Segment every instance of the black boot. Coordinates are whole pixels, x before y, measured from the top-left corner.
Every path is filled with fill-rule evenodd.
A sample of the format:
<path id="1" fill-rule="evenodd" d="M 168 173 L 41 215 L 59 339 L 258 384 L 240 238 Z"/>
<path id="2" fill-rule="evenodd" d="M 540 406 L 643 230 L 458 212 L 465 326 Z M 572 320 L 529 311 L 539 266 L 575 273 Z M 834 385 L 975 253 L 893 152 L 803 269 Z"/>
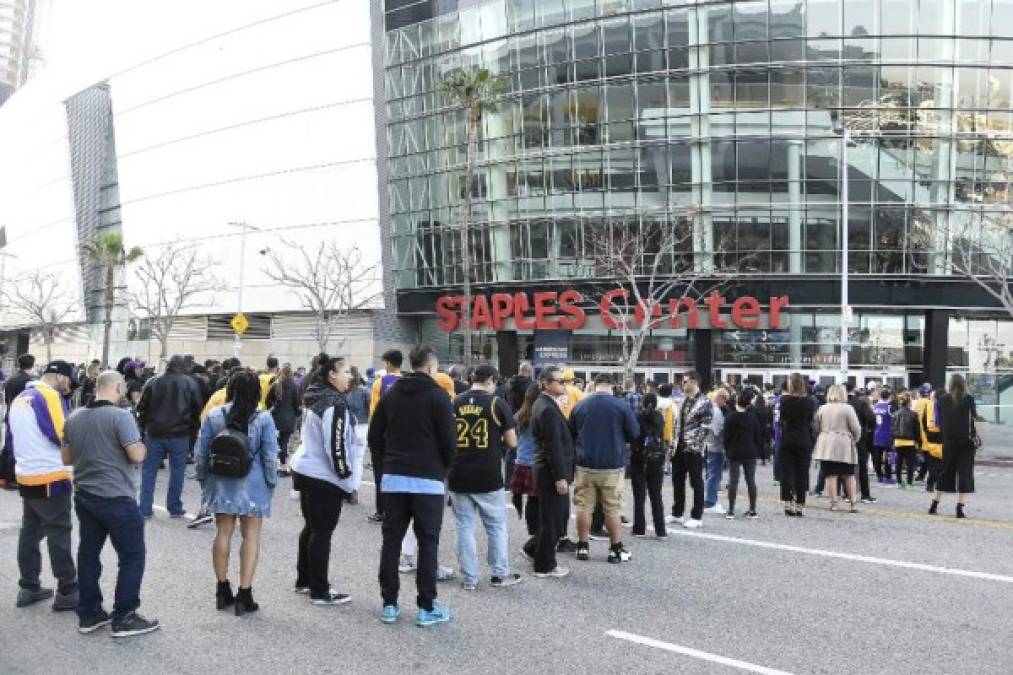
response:
<path id="1" fill-rule="evenodd" d="M 235 600 L 229 581 L 227 581 L 217 583 L 216 600 L 217 609 L 221 610 L 234 604 Z"/>
<path id="2" fill-rule="evenodd" d="M 961 519 L 966 518 L 964 511 L 964 504 L 958 503 L 956 506 L 956 518 Z"/>
<path id="3" fill-rule="evenodd" d="M 251 613 L 258 610 L 259 606 L 254 600 L 252 594 L 252 588 L 245 588 L 239 587 L 238 592 L 235 598 L 235 612 L 236 616 L 242 616 L 246 613 Z"/>
<path id="4" fill-rule="evenodd" d="M 937 500 L 932 500 L 928 514 L 932 515 L 936 515 L 939 503 Z"/>

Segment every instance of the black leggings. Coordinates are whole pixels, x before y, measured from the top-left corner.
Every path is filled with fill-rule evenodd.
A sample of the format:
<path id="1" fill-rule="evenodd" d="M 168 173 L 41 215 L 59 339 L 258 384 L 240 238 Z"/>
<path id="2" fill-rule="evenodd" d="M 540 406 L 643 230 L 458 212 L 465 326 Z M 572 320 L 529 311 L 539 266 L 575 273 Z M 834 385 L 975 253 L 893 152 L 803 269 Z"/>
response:
<path id="1" fill-rule="evenodd" d="M 645 505 L 648 495 L 650 499 L 652 517 L 656 535 L 663 537 L 666 533 L 662 493 L 663 475 L 663 464 L 652 465 L 641 461 L 634 460 L 630 462 L 630 468 L 634 506 L 634 517 L 632 533 L 643 535 L 646 531 Z"/>
<path id="2" fill-rule="evenodd" d="M 878 480 L 889 477 L 890 471 L 888 465 L 884 466 L 884 456 L 888 449 L 884 447 L 877 446 L 872 448 L 872 458 L 874 470 Z"/>
<path id="3" fill-rule="evenodd" d="M 738 489 L 740 466 L 744 474 L 746 482 L 750 506 L 750 512 L 756 512 L 757 490 L 755 481 L 756 459 L 743 461 L 729 460 L 729 482 L 728 489 L 729 513 L 733 513 Z"/>
<path id="4" fill-rule="evenodd" d="M 311 598 L 318 599 L 326 598 L 330 588 L 328 573 L 332 534 L 339 520 L 342 504 L 347 493 L 331 483 L 301 475 L 295 474 L 294 484 L 300 495 L 302 514 L 306 523 L 299 537 L 297 564 L 297 587 L 310 587 Z"/>
<path id="5" fill-rule="evenodd" d="M 780 454 L 781 492 L 782 502 L 789 503 L 793 502 L 799 505 L 805 505 L 811 457 L 811 451 L 809 447 L 792 444 L 782 443 Z"/>
<path id="6" fill-rule="evenodd" d="M 901 447 L 896 448 L 897 457 L 896 470 L 896 478 L 899 485 L 902 481 L 902 470 L 905 464 L 907 469 L 907 483 L 912 485 L 915 468 L 915 458 L 916 452 L 913 446 Z"/>
<path id="7" fill-rule="evenodd" d="M 284 465 L 287 464 L 288 456 L 288 447 L 293 431 L 278 431 L 278 449 L 279 447 L 278 456 L 279 462 Z"/>

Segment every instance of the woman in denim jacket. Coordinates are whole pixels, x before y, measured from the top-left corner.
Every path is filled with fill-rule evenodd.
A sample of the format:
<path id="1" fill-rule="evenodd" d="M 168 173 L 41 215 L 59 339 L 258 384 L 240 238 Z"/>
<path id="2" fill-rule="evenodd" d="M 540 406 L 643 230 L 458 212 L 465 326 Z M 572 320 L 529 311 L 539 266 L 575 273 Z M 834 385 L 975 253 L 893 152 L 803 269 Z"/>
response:
<path id="1" fill-rule="evenodd" d="M 237 617 L 260 608 L 252 596 L 252 582 L 259 556 L 262 519 L 270 516 L 271 502 L 278 475 L 277 470 L 278 443 L 276 426 L 270 413 L 257 411 L 260 395 L 260 381 L 256 374 L 247 369 L 231 375 L 226 390 L 226 404 L 211 412 L 202 424 L 195 453 L 196 476 L 202 487 L 202 512 L 214 514 L 217 531 L 213 546 L 214 570 L 218 581 L 216 598 L 218 610 L 234 605 Z M 252 464 L 248 474 L 242 478 L 231 478 L 214 475 L 209 472 L 210 444 L 215 437 L 230 424 L 246 431 Z M 234 598 L 228 578 L 231 539 L 238 517 L 243 541 L 240 551 L 240 578 L 238 592 Z"/>

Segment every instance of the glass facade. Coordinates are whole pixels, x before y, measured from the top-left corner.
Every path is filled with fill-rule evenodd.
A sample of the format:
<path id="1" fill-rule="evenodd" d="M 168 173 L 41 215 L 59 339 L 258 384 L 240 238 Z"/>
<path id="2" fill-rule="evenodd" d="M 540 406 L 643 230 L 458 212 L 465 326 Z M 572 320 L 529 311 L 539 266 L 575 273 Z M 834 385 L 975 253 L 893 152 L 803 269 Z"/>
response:
<path id="1" fill-rule="evenodd" d="M 593 275 L 588 236 L 612 223 L 694 227 L 693 262 L 754 275 L 839 273 L 842 132 L 848 130 L 849 270 L 858 275 L 936 275 L 948 272 L 947 252 L 955 238 L 1001 236 L 1010 220 L 1009 187 L 1013 169 L 1013 0 L 755 0 L 710 2 L 686 0 L 386 0 L 385 80 L 390 158 L 389 195 L 398 289 L 444 288 L 461 282 L 459 234 L 466 172 L 466 119 L 435 88 L 446 74 L 458 68 L 486 67 L 507 85 L 495 112 L 485 114 L 480 127 L 471 239 L 478 283 L 579 279 Z"/>

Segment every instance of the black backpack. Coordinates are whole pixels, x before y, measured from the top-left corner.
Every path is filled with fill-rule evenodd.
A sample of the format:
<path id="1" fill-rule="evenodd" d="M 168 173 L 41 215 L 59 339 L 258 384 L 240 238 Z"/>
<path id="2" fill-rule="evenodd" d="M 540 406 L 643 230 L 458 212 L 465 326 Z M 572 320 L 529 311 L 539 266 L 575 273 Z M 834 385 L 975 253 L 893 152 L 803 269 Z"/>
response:
<path id="1" fill-rule="evenodd" d="M 226 478 L 245 478 L 250 472 L 253 460 L 248 448 L 249 440 L 248 434 L 234 425 L 227 423 L 226 427 L 213 438 L 210 445 L 209 472 L 216 476 Z M 223 417 L 228 418 L 223 412 Z"/>

